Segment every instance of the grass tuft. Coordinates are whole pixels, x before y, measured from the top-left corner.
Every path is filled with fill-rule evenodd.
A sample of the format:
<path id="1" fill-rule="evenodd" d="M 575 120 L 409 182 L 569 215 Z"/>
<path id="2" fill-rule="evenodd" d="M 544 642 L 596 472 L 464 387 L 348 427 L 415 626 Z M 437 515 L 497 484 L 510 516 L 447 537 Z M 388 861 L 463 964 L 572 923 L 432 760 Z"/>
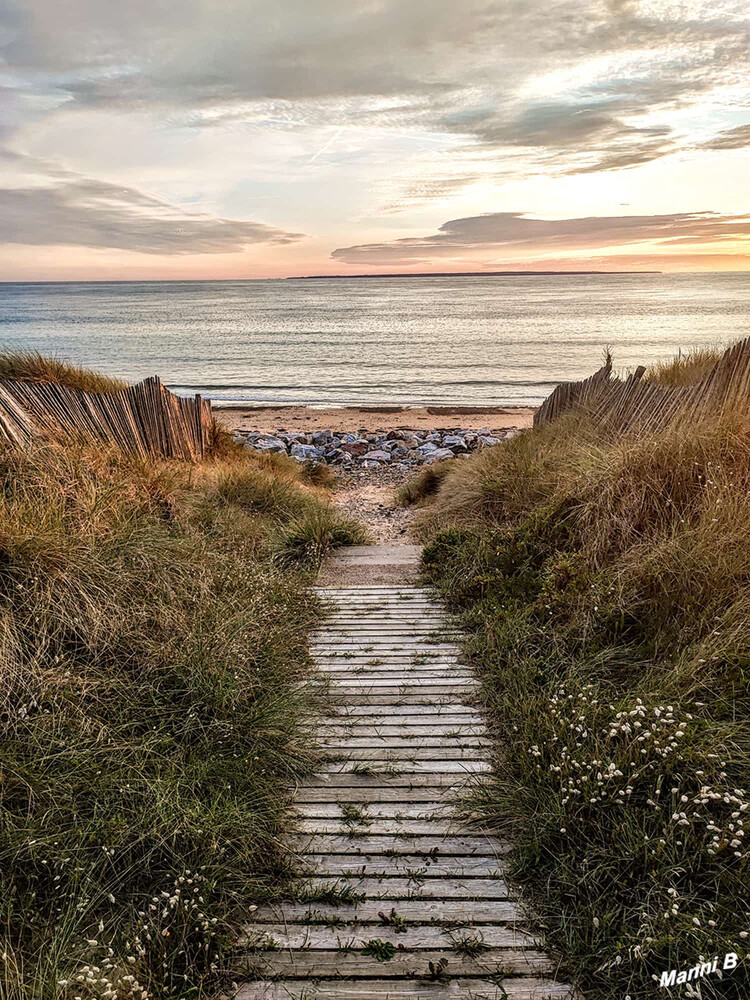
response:
<path id="1" fill-rule="evenodd" d="M 45 356 L 37 352 L 2 351 L 0 355 L 0 379 L 6 379 L 59 384 L 71 389 L 93 392 L 109 392 L 126 388 L 129 383 L 58 359 Z"/>

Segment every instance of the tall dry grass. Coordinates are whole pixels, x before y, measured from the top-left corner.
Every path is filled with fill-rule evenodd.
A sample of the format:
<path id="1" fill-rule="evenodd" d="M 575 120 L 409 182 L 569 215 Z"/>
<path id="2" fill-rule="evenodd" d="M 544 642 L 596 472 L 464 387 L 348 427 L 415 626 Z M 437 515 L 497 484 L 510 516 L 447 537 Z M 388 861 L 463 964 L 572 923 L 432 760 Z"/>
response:
<path id="1" fill-rule="evenodd" d="M 426 546 L 425 570 L 463 614 L 469 633 L 468 650 L 480 674 L 483 700 L 496 725 L 505 760 L 473 805 L 516 834 L 514 874 L 526 884 L 557 948 L 588 997 L 643 999 L 657 995 L 661 970 L 693 966 L 699 957 L 736 951 L 743 960 L 734 975 L 700 980 L 702 998 L 750 996 L 750 834 L 745 835 L 750 796 L 750 433 L 740 417 L 637 439 L 608 440 L 582 418 L 572 415 L 454 465 L 418 515 Z"/>
<path id="2" fill-rule="evenodd" d="M 127 388 L 127 382 L 74 364 L 34 352 L 2 351 L 0 355 L 0 379 L 12 379 L 35 382 L 54 383 L 73 389 L 91 392 L 106 392 Z"/>

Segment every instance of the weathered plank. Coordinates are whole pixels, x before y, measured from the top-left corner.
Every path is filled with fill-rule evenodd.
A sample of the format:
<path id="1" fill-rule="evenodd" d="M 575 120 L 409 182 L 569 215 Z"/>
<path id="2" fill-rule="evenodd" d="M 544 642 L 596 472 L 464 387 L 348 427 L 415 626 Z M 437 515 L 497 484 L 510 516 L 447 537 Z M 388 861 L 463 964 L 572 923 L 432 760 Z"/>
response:
<path id="1" fill-rule="evenodd" d="M 394 835 L 401 834 L 438 836 L 462 832 L 460 822 L 454 819 L 448 820 L 436 819 L 428 821 L 406 819 L 402 820 L 390 818 L 383 820 L 375 819 L 362 829 L 362 833 L 386 833 Z M 340 821 L 328 819 L 303 818 L 294 826 L 300 833 L 330 833 L 341 834 L 343 829 Z"/>
<path id="2" fill-rule="evenodd" d="M 298 924 L 280 924 L 260 924 L 253 930 L 252 925 L 246 928 L 239 944 L 263 950 L 273 946 L 284 949 L 306 949 L 314 951 L 338 951 L 343 945 L 361 951 L 373 937 L 411 951 L 453 948 L 456 943 L 467 937 L 483 949 L 512 949 L 535 948 L 539 941 L 534 935 L 513 925 L 501 924 L 476 925 L 469 934 L 462 928 L 444 928 L 434 925 L 406 925 L 404 932 L 385 925 L 375 933 L 371 926 L 354 924 L 343 928 Z"/>
<path id="3" fill-rule="evenodd" d="M 286 902 L 260 906 L 253 914 L 253 923 L 263 922 L 278 923 L 351 923 L 356 921 L 384 926 L 383 913 L 387 916 L 392 908 L 408 922 L 428 923 L 433 921 L 448 926 L 464 926 L 476 923 L 502 923 L 516 921 L 523 922 L 523 915 L 515 900 L 465 901 L 454 901 L 448 909 L 443 900 L 400 900 L 397 907 L 387 907 L 382 900 L 364 901 L 356 906 L 344 905 L 340 906 L 318 903 L 311 904 Z"/>
<path id="4" fill-rule="evenodd" d="M 414 761 L 406 759 L 395 758 L 388 761 L 373 761 L 369 762 L 352 760 L 333 762 L 318 768 L 318 774 L 332 774 L 350 771 L 373 774 L 381 773 L 422 774 L 454 774 L 485 773 L 491 770 L 490 764 L 483 760 L 468 760 L 438 759 L 426 761 Z"/>
<path id="5" fill-rule="evenodd" d="M 453 978 L 448 982 L 430 982 L 426 980 L 375 979 L 355 981 L 339 981 L 333 980 L 305 983 L 302 994 L 297 989 L 299 983 L 290 984 L 291 989 L 282 982 L 259 981 L 243 984 L 236 996 L 236 1000 L 297 1000 L 301 995 L 307 1000 L 574 1000 L 571 987 L 550 979 L 503 977 L 499 986 L 494 980 Z"/>
<path id="6" fill-rule="evenodd" d="M 295 804 L 334 802 L 346 802 L 354 804 L 379 803 L 413 803 L 439 801 L 456 801 L 456 792 L 461 789 L 461 785 L 426 786 L 421 783 L 413 787 L 384 787 L 379 781 L 374 787 L 364 788 L 351 788 L 308 786 L 298 788 L 294 798 Z"/>
<path id="7" fill-rule="evenodd" d="M 398 739 L 409 739 L 420 740 L 451 737 L 455 734 L 456 739 L 485 742 L 489 738 L 483 725 L 467 726 L 460 723 L 428 722 L 410 726 L 369 725 L 357 726 L 350 722 L 343 726 L 321 726 L 316 732 L 318 739 L 333 739 L 337 737 L 348 740 L 373 739 L 377 742 L 388 737 Z"/>
<path id="8" fill-rule="evenodd" d="M 416 819 L 439 818 L 451 818 L 456 805 L 452 798 L 439 801 L 417 803 L 389 802 L 367 803 L 361 807 L 361 825 L 367 825 L 367 821 L 378 818 L 396 817 Z M 295 801 L 293 811 L 295 815 L 319 818 L 344 818 L 344 812 L 352 803 L 303 803 Z"/>
<path id="9" fill-rule="evenodd" d="M 387 964 L 372 956 L 354 952 L 282 951 L 269 953 L 255 952 L 248 955 L 249 963 L 256 975 L 265 968 L 271 970 L 273 975 L 294 978 L 340 977 L 367 978 L 387 974 L 391 977 L 429 975 L 428 964 L 436 965 L 444 958 L 448 963 L 447 971 L 453 970 L 462 977 L 488 977 L 501 972 L 517 974 L 536 975 L 553 971 L 555 965 L 546 954 L 535 949 L 518 949 L 508 948 L 496 951 L 482 952 L 478 956 L 460 955 L 453 950 L 404 952 L 397 951 Z"/>
<path id="10" fill-rule="evenodd" d="M 450 749 L 454 747 L 471 748 L 485 748 L 490 746 L 491 742 L 487 737 L 459 733 L 454 735 L 452 730 L 448 730 L 451 735 L 441 734 L 434 736 L 415 735 L 411 740 L 392 735 L 382 735 L 375 733 L 365 737 L 355 737 L 347 738 L 346 734 L 330 735 L 322 733 L 318 734 L 319 741 L 332 752 L 343 749 L 366 748 L 378 748 L 391 751 L 399 749 L 422 748 L 439 748 Z"/>
<path id="11" fill-rule="evenodd" d="M 428 877 L 424 878 L 402 878 L 391 876 L 379 878 L 369 877 L 359 878 L 355 875 L 347 877 L 317 875 L 312 878 L 301 880 L 306 888 L 325 891 L 344 888 L 359 893 L 363 893 L 368 900 L 385 899 L 391 900 L 410 899 L 473 900 L 508 899 L 510 895 L 507 883 L 501 878 L 466 877 L 458 878 Z"/>
<path id="12" fill-rule="evenodd" d="M 438 860 L 444 857 L 468 857 L 490 855 L 501 857 L 511 849 L 509 845 L 486 833 L 470 831 L 458 835 L 432 836 L 395 836 L 391 834 L 374 834 L 368 830 L 363 836 L 352 839 L 342 833 L 317 835 L 305 834 L 290 834 L 286 839 L 292 849 L 304 854 L 315 855 L 331 853 L 336 854 L 345 852 L 349 855 L 371 857 L 378 856 L 393 857 L 418 855 L 426 859 Z"/>
<path id="13" fill-rule="evenodd" d="M 340 759 L 346 755 L 350 761 L 371 761 L 388 763 L 394 760 L 423 761 L 441 760 L 462 761 L 482 760 L 487 756 L 483 747 L 463 746 L 452 740 L 447 740 L 437 747 L 423 747 L 403 745 L 391 749 L 386 745 L 360 748 L 326 745 L 325 750 L 333 760 Z"/>
<path id="14" fill-rule="evenodd" d="M 494 855 L 453 855 L 439 856 L 437 860 L 431 855 L 407 854 L 391 855 L 359 855 L 352 853 L 308 854 L 300 859 L 300 864 L 309 866 L 311 871 L 321 875 L 346 876 L 358 873 L 363 877 L 398 876 L 409 877 L 416 872 L 424 872 L 430 876 L 455 877 L 460 878 L 472 875 L 494 875 L 503 872 L 502 861 Z"/>

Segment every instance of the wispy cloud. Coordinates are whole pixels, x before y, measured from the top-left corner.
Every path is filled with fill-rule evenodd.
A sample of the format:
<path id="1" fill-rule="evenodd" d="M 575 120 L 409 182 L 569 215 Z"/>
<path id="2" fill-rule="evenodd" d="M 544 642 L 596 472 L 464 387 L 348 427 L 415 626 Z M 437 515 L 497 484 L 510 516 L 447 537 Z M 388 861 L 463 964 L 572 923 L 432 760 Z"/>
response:
<path id="1" fill-rule="evenodd" d="M 185 211 L 142 192 L 62 171 L 60 175 L 30 186 L 0 188 L 0 243 L 122 249 L 140 253 L 164 255 L 213 254 L 237 252 L 252 244 L 264 243 L 282 245 L 302 239 L 302 235 L 283 231 L 260 223 L 219 218 Z"/>
<path id="2" fill-rule="evenodd" d="M 557 220 L 536 218 L 520 213 L 503 212 L 446 221 L 434 235 L 346 247 L 334 250 L 333 259 L 357 266 L 400 266 L 425 265 L 448 258 L 469 259 L 481 253 L 485 255 L 559 253 L 563 251 L 602 250 L 652 241 L 666 247 L 676 244 L 717 242 L 750 239 L 750 215 L 723 216 L 708 212 L 679 213 L 675 214 L 569 218 Z"/>

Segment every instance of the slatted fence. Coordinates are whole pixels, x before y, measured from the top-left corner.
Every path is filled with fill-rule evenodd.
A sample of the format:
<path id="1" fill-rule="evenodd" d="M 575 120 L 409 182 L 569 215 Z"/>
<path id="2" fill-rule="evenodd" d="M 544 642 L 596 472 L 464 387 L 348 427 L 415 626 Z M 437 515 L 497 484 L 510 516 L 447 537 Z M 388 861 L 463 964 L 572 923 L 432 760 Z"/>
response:
<path id="1" fill-rule="evenodd" d="M 730 347 L 721 357 L 704 379 L 689 386 L 673 388 L 642 380 L 646 368 L 640 367 L 625 380 L 611 378 L 611 361 L 589 378 L 580 382 L 569 382 L 560 384 L 544 402 L 535 415 L 534 426 L 541 426 L 574 409 L 588 413 L 596 424 L 614 434 L 637 434 L 662 430 L 684 421 L 700 422 L 710 417 L 718 418 L 730 412 L 750 415 L 750 337 Z"/>
<path id="2" fill-rule="evenodd" d="M 156 376 L 125 389 L 101 393 L 78 391 L 58 384 L 4 379 L 0 383 L 0 440 L 18 446 L 38 437 L 64 441 L 77 441 L 118 447 L 125 452 L 143 457 L 158 456 L 194 461 L 203 458 L 211 443 L 212 413 L 211 402 L 197 395 L 192 398 L 181 398 L 168 391 Z"/>

